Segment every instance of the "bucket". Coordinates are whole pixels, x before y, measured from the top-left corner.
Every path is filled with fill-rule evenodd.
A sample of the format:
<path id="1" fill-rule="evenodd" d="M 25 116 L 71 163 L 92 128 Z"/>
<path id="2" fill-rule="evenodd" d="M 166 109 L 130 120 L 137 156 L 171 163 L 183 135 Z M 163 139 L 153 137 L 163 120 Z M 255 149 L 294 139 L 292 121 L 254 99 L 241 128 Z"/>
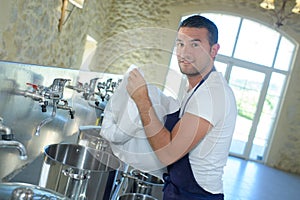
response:
<path id="1" fill-rule="evenodd" d="M 109 200 L 114 191 L 112 191 L 115 181 L 117 172 L 121 165 L 120 161 L 110 153 L 74 144 L 53 144 L 45 147 L 44 158 L 44 162 L 42 167 L 39 185 L 57 192 L 69 198 L 83 200 L 87 199 L 90 200 L 102 200 L 106 199 Z"/>
<path id="2" fill-rule="evenodd" d="M 125 193 L 127 194 L 120 195 L 118 198 L 118 200 L 157 200 L 157 199 L 151 196 L 145 194 L 133 193 Z"/>
<path id="3" fill-rule="evenodd" d="M 134 193 L 145 194 L 154 197 L 158 199 L 162 199 L 163 197 L 163 191 L 164 184 L 163 180 L 155 176 L 148 173 L 146 173 L 136 169 L 130 170 L 130 174 L 123 174 L 124 177 L 127 178 L 127 182 L 126 193 Z"/>

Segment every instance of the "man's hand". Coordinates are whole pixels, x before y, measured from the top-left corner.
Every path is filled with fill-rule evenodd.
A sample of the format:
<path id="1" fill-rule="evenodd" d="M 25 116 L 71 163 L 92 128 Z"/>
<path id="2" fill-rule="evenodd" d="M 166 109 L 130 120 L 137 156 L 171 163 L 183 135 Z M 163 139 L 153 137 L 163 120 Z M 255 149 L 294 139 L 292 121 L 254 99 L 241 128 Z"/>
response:
<path id="1" fill-rule="evenodd" d="M 143 103 L 143 99 L 148 99 L 148 91 L 144 77 L 142 75 L 138 70 L 139 69 L 133 69 L 133 70 L 129 72 L 128 81 L 127 87 L 126 87 L 129 94 L 136 104 L 141 103 Z"/>

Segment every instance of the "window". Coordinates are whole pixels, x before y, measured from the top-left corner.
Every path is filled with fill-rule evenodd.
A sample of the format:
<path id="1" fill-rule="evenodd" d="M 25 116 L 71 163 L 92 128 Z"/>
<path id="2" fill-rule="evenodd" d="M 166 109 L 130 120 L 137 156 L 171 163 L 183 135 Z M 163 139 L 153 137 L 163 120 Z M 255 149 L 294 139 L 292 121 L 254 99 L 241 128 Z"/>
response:
<path id="1" fill-rule="evenodd" d="M 231 154 L 248 159 L 260 161 L 264 161 L 266 153 L 270 144 L 270 140 L 278 114 L 279 107 L 283 99 L 283 95 L 287 78 L 289 75 L 292 63 L 295 53 L 295 44 L 289 39 L 273 29 L 251 20 L 235 16 L 222 14 L 210 13 L 202 13 L 202 15 L 214 21 L 218 27 L 219 31 L 219 42 L 221 47 L 215 63 L 217 70 L 223 74 L 234 91 L 236 98 L 238 110 L 238 114 L 236 126 L 230 151 Z M 173 54 L 170 68 L 173 72 L 178 68 L 175 55 Z M 180 91 L 186 83 L 185 77 L 182 77 L 181 85 L 177 89 L 177 96 L 180 97 Z M 166 88 L 170 85 L 175 86 L 171 83 L 173 79 L 169 77 L 166 82 Z"/>

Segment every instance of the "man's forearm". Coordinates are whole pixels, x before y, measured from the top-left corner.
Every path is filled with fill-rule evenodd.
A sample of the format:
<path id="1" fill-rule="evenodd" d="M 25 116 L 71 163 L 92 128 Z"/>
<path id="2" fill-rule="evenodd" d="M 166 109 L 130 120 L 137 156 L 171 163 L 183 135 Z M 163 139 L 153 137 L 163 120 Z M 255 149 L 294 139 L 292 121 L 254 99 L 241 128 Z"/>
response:
<path id="1" fill-rule="evenodd" d="M 146 96 L 136 102 L 140 115 L 142 122 L 144 127 L 145 133 L 152 148 L 156 153 L 160 160 L 164 163 L 166 162 L 167 150 L 168 145 L 170 145 L 171 139 L 171 134 L 164 126 L 159 120 L 154 109 L 153 110 L 152 104 L 150 98 Z"/>

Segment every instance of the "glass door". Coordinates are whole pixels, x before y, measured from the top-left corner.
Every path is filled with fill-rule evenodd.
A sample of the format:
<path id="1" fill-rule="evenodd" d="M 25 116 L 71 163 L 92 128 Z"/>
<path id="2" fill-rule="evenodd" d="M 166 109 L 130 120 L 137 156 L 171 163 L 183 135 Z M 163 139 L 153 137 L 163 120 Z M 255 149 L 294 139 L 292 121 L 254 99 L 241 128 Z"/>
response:
<path id="1" fill-rule="evenodd" d="M 248 158 L 250 150 L 252 147 L 255 136 L 255 131 L 253 127 L 256 127 L 255 119 L 258 118 L 257 113 L 258 107 L 265 78 L 265 74 L 261 72 L 251 70 L 236 66 L 233 66 L 230 75 L 229 83 L 235 94 L 238 111 L 238 113 L 235 130 L 230 150 L 231 154 L 246 158 Z"/>

